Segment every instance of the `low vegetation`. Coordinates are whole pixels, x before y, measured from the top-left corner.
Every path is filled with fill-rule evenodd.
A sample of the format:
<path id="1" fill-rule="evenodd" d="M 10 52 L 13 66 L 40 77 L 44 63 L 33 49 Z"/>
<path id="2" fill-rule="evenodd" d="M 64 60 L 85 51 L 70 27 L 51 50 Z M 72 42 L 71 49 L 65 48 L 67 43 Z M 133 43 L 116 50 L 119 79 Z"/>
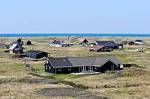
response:
<path id="1" fill-rule="evenodd" d="M 51 74 L 44 72 L 43 63 L 45 59 L 40 59 L 36 60 L 32 59 L 28 59 L 27 62 L 34 68 L 32 69 L 25 66 L 25 59 L 9 53 L 5 52 L 6 49 L 0 49 L 0 99 L 33 99 L 38 97 L 40 99 L 66 99 L 83 98 L 87 99 L 87 97 L 93 99 L 106 98 L 121 99 L 126 97 L 127 99 L 134 98 L 150 98 L 150 65 L 149 67 L 150 61 L 150 45 L 143 45 L 125 46 L 123 50 L 115 50 L 111 52 L 105 52 L 101 53 L 95 52 L 89 52 L 89 47 L 84 47 L 80 46 L 70 47 L 59 48 L 55 47 L 50 47 L 47 41 L 54 38 L 23 38 L 23 41 L 31 40 L 34 45 L 29 46 L 25 45 L 23 46 L 25 51 L 32 49 L 42 50 L 48 52 L 50 57 L 78 56 L 93 56 L 114 55 L 127 64 L 136 64 L 135 66 L 127 68 L 119 72 L 118 71 L 114 71 L 101 74 L 93 75 L 82 75 L 82 76 L 70 74 Z M 88 39 L 92 41 L 96 39 L 106 40 L 109 39 L 123 40 L 122 38 L 108 38 L 104 37 L 104 38 L 93 37 Z M 5 43 L 9 43 L 17 38 L 0 38 L 0 40 L 5 40 Z M 73 42 L 77 42 L 76 39 L 71 38 L 70 41 Z M 124 38 L 125 40 L 132 40 L 136 38 Z M 143 39 L 147 42 L 150 42 L 150 38 Z M 67 40 L 67 38 L 63 37 L 57 39 L 62 39 Z M 142 52 L 137 50 L 143 48 Z"/>

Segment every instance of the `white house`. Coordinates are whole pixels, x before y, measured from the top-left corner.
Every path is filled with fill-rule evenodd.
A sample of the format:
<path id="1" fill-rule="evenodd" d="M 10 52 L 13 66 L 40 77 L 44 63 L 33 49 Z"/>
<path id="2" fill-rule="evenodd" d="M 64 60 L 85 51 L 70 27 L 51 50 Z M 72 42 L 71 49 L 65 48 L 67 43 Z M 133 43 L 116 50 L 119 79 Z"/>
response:
<path id="1" fill-rule="evenodd" d="M 23 53 L 23 49 L 22 46 L 16 43 L 16 44 L 11 45 L 9 48 L 9 52 L 12 53 Z"/>

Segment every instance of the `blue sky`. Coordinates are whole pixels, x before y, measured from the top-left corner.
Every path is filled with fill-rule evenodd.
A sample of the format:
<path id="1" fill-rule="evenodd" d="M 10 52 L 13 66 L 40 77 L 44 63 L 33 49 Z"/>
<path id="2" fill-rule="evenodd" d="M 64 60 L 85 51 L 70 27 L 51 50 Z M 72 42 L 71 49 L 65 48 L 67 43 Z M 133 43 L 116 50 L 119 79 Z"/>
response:
<path id="1" fill-rule="evenodd" d="M 64 33 L 68 32 L 75 33 L 82 33 L 80 32 L 87 33 L 150 33 L 150 0 L 1 0 L 0 3 L 0 33 L 16 33 L 20 32 L 25 33 Z"/>

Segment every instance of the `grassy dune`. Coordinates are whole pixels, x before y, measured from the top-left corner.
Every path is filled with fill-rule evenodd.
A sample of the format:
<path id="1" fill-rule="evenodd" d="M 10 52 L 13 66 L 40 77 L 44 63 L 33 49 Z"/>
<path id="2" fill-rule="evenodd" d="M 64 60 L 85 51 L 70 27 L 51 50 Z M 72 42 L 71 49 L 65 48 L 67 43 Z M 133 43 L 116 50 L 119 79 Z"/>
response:
<path id="1" fill-rule="evenodd" d="M 24 45 L 24 52 L 31 49 L 35 49 L 45 51 L 49 53 L 49 56 L 53 57 L 76 56 L 93 56 L 114 55 L 116 56 L 125 63 L 137 64 L 140 67 L 135 67 L 125 68 L 121 73 L 115 72 L 108 72 L 103 74 L 78 76 L 69 74 L 67 75 L 57 75 L 45 73 L 44 70 L 43 63 L 45 59 L 41 59 L 37 60 L 33 59 L 29 59 L 28 62 L 32 65 L 35 70 L 34 72 L 24 66 L 24 58 L 15 58 L 13 54 L 3 52 L 6 50 L 0 48 L 0 99 L 8 99 L 12 98 L 17 99 L 33 99 L 38 97 L 40 99 L 63 99 L 86 98 L 88 97 L 92 99 L 97 99 L 107 97 L 115 99 L 120 99 L 125 98 L 129 99 L 134 98 L 140 99 L 144 97 L 146 98 L 150 98 L 150 60 L 150 45 L 145 45 L 137 46 L 139 45 L 129 46 L 125 46 L 123 50 L 117 50 L 110 52 L 99 53 L 95 52 L 89 52 L 89 47 L 84 47 L 80 46 L 72 47 L 61 48 L 57 47 L 50 47 L 47 42 L 52 39 L 57 39 L 54 37 L 40 38 L 23 38 L 23 41 L 31 40 L 34 45 L 28 46 Z M 86 38 L 92 41 L 97 40 L 113 40 L 111 39 L 120 40 L 134 40 L 139 38 L 123 38 L 119 37 L 115 38 L 107 37 L 92 37 L 90 38 Z M 6 43 L 11 42 L 17 38 L 0 38 L 0 41 Z M 70 42 L 78 42 L 77 38 L 70 38 Z M 150 42 L 150 38 L 142 38 L 148 43 Z M 56 37 L 59 39 L 67 40 L 67 38 L 63 37 Z M 144 52 L 138 52 L 137 49 L 140 49 L 143 48 Z"/>

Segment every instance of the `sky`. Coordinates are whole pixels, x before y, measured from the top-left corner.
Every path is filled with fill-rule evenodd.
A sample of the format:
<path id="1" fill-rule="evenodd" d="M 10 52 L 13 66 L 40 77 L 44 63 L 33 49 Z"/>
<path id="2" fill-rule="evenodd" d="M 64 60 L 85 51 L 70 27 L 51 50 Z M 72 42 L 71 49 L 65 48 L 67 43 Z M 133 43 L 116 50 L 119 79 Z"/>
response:
<path id="1" fill-rule="evenodd" d="M 0 33 L 150 33 L 150 0 L 1 0 L 0 3 Z"/>

